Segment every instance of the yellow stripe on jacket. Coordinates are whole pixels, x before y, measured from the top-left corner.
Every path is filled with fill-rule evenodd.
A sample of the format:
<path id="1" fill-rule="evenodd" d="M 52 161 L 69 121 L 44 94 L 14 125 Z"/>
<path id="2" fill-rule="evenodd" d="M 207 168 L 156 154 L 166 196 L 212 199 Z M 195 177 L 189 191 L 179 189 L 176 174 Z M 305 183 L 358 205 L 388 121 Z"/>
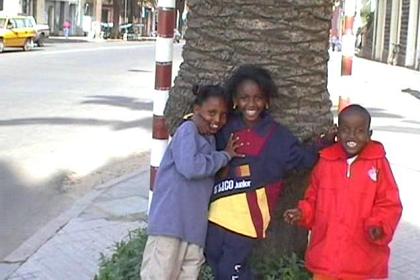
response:
<path id="1" fill-rule="evenodd" d="M 242 234 L 251 237 L 257 237 L 256 231 L 252 220 L 246 196 L 246 193 L 241 193 L 221 198 L 211 203 L 209 211 L 209 221 L 234 232 Z"/>
<path id="2" fill-rule="evenodd" d="M 209 215 L 209 221 L 214 223 L 231 231 L 247 236 L 255 238 L 265 238 L 266 236 L 265 232 L 270 222 L 271 218 L 267 196 L 266 190 L 264 187 L 255 191 L 247 193 L 242 193 L 220 198 L 210 204 Z M 249 197 L 247 199 L 247 194 L 253 197 L 255 199 L 251 199 L 254 203 L 250 202 Z M 254 215 L 250 212 L 252 212 L 251 208 L 254 209 Z M 249 203 L 255 204 L 252 207 Z M 258 228 L 255 227 L 259 224 Z"/>

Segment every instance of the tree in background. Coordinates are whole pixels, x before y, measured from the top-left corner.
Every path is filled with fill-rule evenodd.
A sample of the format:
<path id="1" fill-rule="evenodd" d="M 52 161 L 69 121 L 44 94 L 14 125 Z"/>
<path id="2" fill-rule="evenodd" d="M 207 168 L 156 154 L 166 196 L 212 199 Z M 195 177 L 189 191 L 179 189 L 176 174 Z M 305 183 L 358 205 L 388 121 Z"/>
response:
<path id="1" fill-rule="evenodd" d="M 111 37 L 114 39 L 120 38 L 119 37 L 119 29 L 120 23 L 121 5 L 121 0 L 113 0 L 113 24 Z"/>
<path id="2" fill-rule="evenodd" d="M 191 88 L 194 83 L 222 83 L 238 65 L 248 63 L 256 64 L 264 67 L 270 71 L 279 89 L 279 97 L 272 100 L 270 110 L 275 119 L 286 125 L 303 141 L 310 141 L 314 135 L 332 124 L 331 104 L 327 88 L 327 70 L 330 18 L 332 10 L 332 0 L 325 0 L 188 0 L 189 10 L 188 28 L 185 34 L 186 42 L 183 51 L 183 62 L 170 94 L 165 111 L 165 116 L 171 134 L 180 123 L 183 115 L 190 112 L 193 98 Z M 294 207 L 298 198 L 302 196 L 306 185 L 306 176 L 299 175 L 291 176 L 288 182 L 267 240 L 262 244 L 260 252 L 288 252 L 293 251 L 302 254 L 306 247 L 307 231 L 283 224 L 281 214 L 285 208 Z"/>

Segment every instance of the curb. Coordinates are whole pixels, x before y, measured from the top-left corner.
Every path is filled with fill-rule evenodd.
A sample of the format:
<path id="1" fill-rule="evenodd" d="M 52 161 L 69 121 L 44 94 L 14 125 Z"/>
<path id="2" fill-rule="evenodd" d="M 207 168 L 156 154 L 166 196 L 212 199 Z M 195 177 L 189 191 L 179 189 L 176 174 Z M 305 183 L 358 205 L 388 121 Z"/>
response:
<path id="1" fill-rule="evenodd" d="M 137 170 L 126 175 L 121 176 L 99 185 L 93 188 L 94 189 L 75 202 L 72 207 L 49 222 L 47 224 L 19 246 L 19 247 L 6 257 L 5 257 L 1 263 L 10 264 L 19 264 L 19 266 L 8 274 L 10 275 L 15 271 L 46 242 L 50 239 L 73 218 L 77 217 L 79 215 L 99 196 L 111 187 L 130 179 L 142 173 L 147 172 L 147 168 L 142 167 Z"/>

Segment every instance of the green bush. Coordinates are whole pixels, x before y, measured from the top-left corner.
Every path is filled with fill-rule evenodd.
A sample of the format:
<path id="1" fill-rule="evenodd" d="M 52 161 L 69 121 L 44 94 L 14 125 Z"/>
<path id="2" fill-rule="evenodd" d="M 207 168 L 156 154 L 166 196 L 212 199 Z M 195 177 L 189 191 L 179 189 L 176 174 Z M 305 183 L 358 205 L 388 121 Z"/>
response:
<path id="1" fill-rule="evenodd" d="M 142 256 L 147 240 L 147 236 L 144 229 L 139 229 L 130 233 L 127 241 L 122 241 L 115 244 L 115 252 L 109 257 L 105 257 L 102 253 L 101 256 L 98 275 L 95 276 L 95 280 L 140 280 L 139 274 Z"/>
<path id="2" fill-rule="evenodd" d="M 95 280 L 140 280 L 139 272 L 143 253 L 147 238 L 146 232 L 143 228 L 130 233 L 127 241 L 122 241 L 115 244 L 115 251 L 110 257 L 106 257 L 102 253 L 100 262 L 98 275 L 95 276 Z M 289 256 L 280 256 L 272 255 L 253 260 L 251 265 L 255 268 L 256 279 L 267 280 L 304 280 L 311 279 L 310 274 L 305 270 L 303 261 L 294 253 Z M 210 267 L 204 264 L 198 280 L 214 280 Z"/>
<path id="3" fill-rule="evenodd" d="M 257 260 L 254 259 L 252 263 L 253 267 L 255 270 L 257 279 L 270 280 L 307 280 L 311 279 L 310 273 L 305 269 L 304 265 L 304 261 L 298 257 L 294 252 L 290 256 L 284 255 L 272 255 L 261 258 Z"/>

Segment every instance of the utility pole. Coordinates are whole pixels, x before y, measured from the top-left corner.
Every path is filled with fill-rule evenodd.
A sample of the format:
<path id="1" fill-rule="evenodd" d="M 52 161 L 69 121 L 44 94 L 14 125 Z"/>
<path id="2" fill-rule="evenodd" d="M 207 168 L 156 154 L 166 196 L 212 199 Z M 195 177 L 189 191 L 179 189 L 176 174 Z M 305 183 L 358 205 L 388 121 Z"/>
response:
<path id="1" fill-rule="evenodd" d="M 151 158 L 149 204 L 149 206 L 152 198 L 155 177 L 164 153 L 168 144 L 169 135 L 164 116 L 164 111 L 172 83 L 173 41 L 176 15 L 175 6 L 175 0 L 159 0 L 157 5 L 158 15 L 158 26 L 155 50 L 155 59 L 156 63 L 155 74 L 155 86 L 153 106 L 153 124 Z"/>
<path id="2" fill-rule="evenodd" d="M 355 17 L 356 7 L 356 0 L 344 0 L 344 29 L 342 37 L 342 52 L 341 75 L 344 76 L 348 76 L 352 75 L 352 65 L 355 48 L 355 35 L 353 32 L 353 26 Z"/>

